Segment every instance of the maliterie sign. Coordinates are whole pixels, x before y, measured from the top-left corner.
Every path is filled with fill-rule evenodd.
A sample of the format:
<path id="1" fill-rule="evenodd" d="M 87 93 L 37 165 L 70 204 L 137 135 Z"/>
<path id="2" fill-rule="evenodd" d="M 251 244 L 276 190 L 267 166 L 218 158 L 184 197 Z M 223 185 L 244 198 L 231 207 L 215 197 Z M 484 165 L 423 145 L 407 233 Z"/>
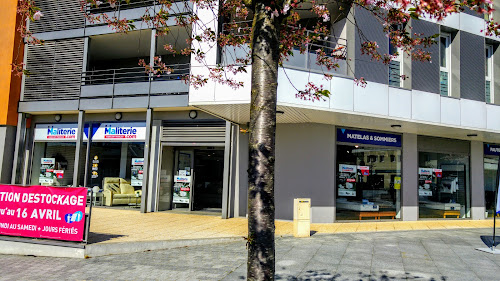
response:
<path id="1" fill-rule="evenodd" d="M 10 185 L 0 185 L 0 234 L 5 235 L 52 239 L 74 241 L 82 241 L 84 236 L 85 212 L 87 192 L 87 188 L 63 188 L 43 186 L 34 186 L 26 187 Z"/>

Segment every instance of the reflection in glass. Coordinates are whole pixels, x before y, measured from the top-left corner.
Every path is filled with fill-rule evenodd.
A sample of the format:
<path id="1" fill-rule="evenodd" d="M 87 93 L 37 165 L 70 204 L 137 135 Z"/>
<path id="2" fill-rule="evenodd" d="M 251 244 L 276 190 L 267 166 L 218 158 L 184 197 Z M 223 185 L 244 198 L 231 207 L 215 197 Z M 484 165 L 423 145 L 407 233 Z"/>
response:
<path id="1" fill-rule="evenodd" d="M 495 198 L 497 186 L 498 157 L 484 157 L 484 168 L 485 202 L 486 212 L 488 213 L 488 217 L 492 217 L 495 212 L 495 208 L 496 198 Z"/>
<path id="2" fill-rule="evenodd" d="M 419 218 L 462 218 L 469 217 L 468 207 L 469 157 L 465 155 L 448 154 L 424 152 L 419 152 L 419 167 L 418 172 L 419 184 Z"/>
<path id="3" fill-rule="evenodd" d="M 364 146 L 337 145 L 337 163 L 336 214 L 337 220 L 360 220 L 364 218 L 369 219 L 391 219 L 400 218 L 401 165 L 400 158 L 401 150 L 392 148 Z M 385 159 L 390 159 L 390 161 L 385 161 Z"/>

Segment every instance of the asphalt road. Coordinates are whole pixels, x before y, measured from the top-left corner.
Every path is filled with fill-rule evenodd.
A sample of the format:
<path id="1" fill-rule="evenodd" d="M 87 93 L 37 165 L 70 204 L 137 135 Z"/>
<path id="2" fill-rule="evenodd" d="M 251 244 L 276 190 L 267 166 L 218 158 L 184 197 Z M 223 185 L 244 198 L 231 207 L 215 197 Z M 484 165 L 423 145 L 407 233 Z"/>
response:
<path id="1" fill-rule="evenodd" d="M 457 230 L 386 232 L 325 235 L 314 235 L 310 238 L 278 238 L 276 245 L 276 280 L 468 280 L 500 280 L 500 255 L 492 255 L 475 250 L 476 247 L 485 247 L 481 239 L 482 235 L 491 235 L 491 229 L 463 229 Z M 232 242 L 232 243 L 190 247 L 123 255 L 117 255 L 86 259 L 77 259 L 0 255 L 0 280 L 244 280 L 246 275 L 246 251 L 244 242 Z"/>

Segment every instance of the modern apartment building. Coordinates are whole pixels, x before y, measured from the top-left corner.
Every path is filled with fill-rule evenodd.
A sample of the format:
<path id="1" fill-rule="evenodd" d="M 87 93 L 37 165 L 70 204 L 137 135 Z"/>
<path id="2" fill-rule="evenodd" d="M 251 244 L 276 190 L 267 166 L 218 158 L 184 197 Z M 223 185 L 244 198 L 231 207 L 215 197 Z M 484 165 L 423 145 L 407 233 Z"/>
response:
<path id="1" fill-rule="evenodd" d="M 428 20 L 413 20 L 410 24 L 414 33 L 440 34 L 438 43 L 430 47 L 432 62 L 417 62 L 402 54 L 388 65 L 372 61 L 360 51 L 361 37 L 376 41 L 384 53 L 395 51 L 376 20 L 366 11 L 353 8 L 352 19 L 335 22 L 330 36 L 309 46 L 306 54 L 295 53 L 279 70 L 275 185 L 276 219 L 292 219 L 293 198 L 312 198 L 312 222 L 333 222 L 341 220 L 380 219 L 413 220 L 428 218 L 461 218 L 484 219 L 493 205 L 500 145 L 500 64 L 499 39 L 483 35 L 484 18 L 470 11 L 451 16 L 443 22 Z M 162 47 L 166 42 L 182 48 L 190 30 L 173 24 L 169 36 L 156 36 L 156 30 L 139 21 L 147 8 L 155 9 L 155 0 L 139 0 L 113 8 L 104 6 L 91 12 L 105 12 L 137 22 L 137 30 L 124 35 L 115 33 L 109 26 L 85 22 L 77 0 L 38 0 L 45 17 L 29 25 L 35 36 L 46 41 L 44 45 L 25 47 L 25 61 L 33 76 L 23 78 L 17 133 L 13 183 L 92 187 L 107 206 L 139 205 L 142 212 L 177 210 L 219 212 L 223 218 L 245 216 L 247 200 L 248 135 L 245 130 L 249 121 L 250 95 L 250 71 L 237 77 L 246 84 L 238 90 L 211 82 L 198 90 L 179 79 L 184 73 L 200 73 L 207 71 L 193 58 L 171 55 Z M 320 47 L 333 48 L 345 45 L 347 60 L 341 61 L 331 80 L 324 80 L 322 69 L 315 65 L 315 49 Z M 315 102 L 298 99 L 295 94 L 311 80 L 332 92 L 332 98 Z M 175 70 L 159 77 L 148 75 L 138 63 L 139 58 L 151 62 L 156 55 Z M 208 64 L 230 62 L 240 50 L 212 48 L 207 54 Z M 187 2 L 174 2 L 172 12 L 185 13 Z M 368 83 L 365 88 L 354 84 L 354 77 L 364 77 Z M 213 23 L 215 28 L 224 28 L 223 23 Z"/>
<path id="2" fill-rule="evenodd" d="M 5 183 L 9 183 L 11 178 L 12 166 L 14 154 L 14 146 L 16 138 L 17 110 L 21 87 L 21 77 L 12 72 L 12 64 L 16 63 L 21 63 L 23 59 L 23 52 L 24 48 L 19 34 L 17 30 L 19 19 L 17 15 L 17 1 L 13 0 L 7 0 L 2 3 L 2 9 L 0 9 L 0 27 L 2 31 L 0 34 L 0 182 Z"/>

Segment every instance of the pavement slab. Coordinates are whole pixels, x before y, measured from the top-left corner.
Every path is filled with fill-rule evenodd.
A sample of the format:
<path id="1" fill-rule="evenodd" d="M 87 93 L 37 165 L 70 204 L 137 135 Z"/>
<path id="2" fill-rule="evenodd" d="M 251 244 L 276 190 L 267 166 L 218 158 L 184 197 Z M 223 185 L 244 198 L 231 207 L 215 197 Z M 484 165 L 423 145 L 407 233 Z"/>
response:
<path id="1" fill-rule="evenodd" d="M 500 256 L 477 251 L 476 247 L 485 247 L 480 237 L 488 234 L 489 230 L 481 229 L 443 229 L 439 230 L 397 231 L 388 232 L 382 235 L 378 232 L 364 233 L 340 233 L 317 235 L 305 239 L 288 236 L 276 239 L 276 280 L 430 280 L 440 281 L 471 280 L 500 280 Z M 87 259 L 78 259 L 4 255 L 0 255 L 0 280 L 231 280 L 246 280 L 246 260 L 247 252 L 244 240 L 219 244 L 195 246 L 128 254 L 105 256 Z M 440 249 L 444 254 L 439 253 L 436 248 Z M 452 237 L 460 238 L 446 240 Z"/>

